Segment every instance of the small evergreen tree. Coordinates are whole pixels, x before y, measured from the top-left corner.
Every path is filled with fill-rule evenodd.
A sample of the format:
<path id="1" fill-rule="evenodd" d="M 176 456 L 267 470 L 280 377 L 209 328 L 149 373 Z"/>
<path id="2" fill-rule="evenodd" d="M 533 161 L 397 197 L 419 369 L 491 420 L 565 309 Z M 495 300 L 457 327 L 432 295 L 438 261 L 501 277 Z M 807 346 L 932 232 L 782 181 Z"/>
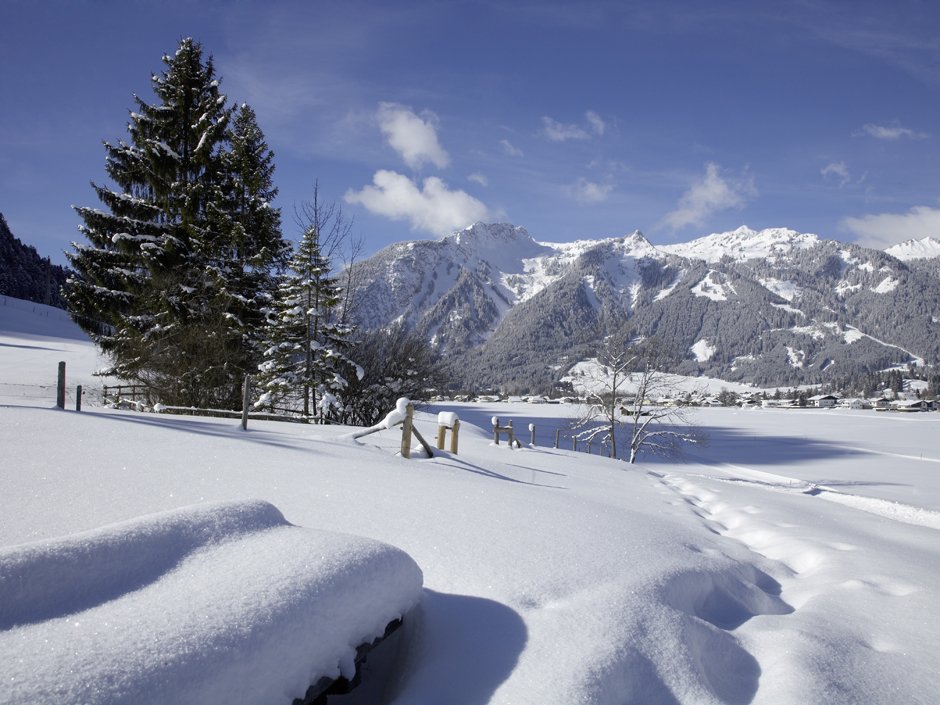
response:
<path id="1" fill-rule="evenodd" d="M 284 403 L 298 406 L 303 416 L 310 416 L 312 410 L 318 410 L 320 419 L 329 416 L 330 409 L 347 385 L 348 375 L 361 373 L 348 357 L 350 329 L 342 322 L 339 307 L 342 292 L 331 272 L 331 263 L 322 252 L 319 228 L 312 224 L 306 230 L 284 276 L 268 322 L 268 346 L 264 353 L 265 359 L 259 368 L 261 385 L 264 391 L 258 405 Z"/>

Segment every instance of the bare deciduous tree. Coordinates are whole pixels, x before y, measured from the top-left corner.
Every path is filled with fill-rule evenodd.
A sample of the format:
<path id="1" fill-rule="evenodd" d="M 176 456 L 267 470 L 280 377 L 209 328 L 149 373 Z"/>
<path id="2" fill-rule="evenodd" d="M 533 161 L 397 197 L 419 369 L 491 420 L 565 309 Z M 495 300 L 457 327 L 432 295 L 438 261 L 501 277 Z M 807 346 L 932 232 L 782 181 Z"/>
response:
<path id="1" fill-rule="evenodd" d="M 597 359 L 597 367 L 577 384 L 586 398 L 586 403 L 574 425 L 580 439 L 587 441 L 599 440 L 609 443 L 611 457 L 618 458 L 618 436 L 629 445 L 629 463 L 635 463 L 640 450 L 677 456 L 686 443 L 702 443 L 703 438 L 690 422 L 689 409 L 681 403 L 679 390 L 669 377 L 656 369 L 656 360 L 662 357 L 661 347 L 654 341 L 634 341 L 624 332 L 608 335 Z"/>

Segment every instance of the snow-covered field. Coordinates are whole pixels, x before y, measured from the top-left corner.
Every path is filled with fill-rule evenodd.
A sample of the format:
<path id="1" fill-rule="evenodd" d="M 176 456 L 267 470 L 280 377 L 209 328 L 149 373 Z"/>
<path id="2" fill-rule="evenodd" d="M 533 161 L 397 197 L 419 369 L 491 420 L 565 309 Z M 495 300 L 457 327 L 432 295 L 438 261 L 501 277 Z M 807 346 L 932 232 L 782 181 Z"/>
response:
<path id="1" fill-rule="evenodd" d="M 57 359 L 68 361 L 71 380 L 90 380 L 97 356 L 70 324 L 33 305 L 0 305 L 0 593 L 0 703 L 184 702 L 222 692 L 227 702 L 287 702 L 302 695 L 293 682 L 273 680 L 284 660 L 356 626 L 355 603 L 372 612 L 376 599 L 393 612 L 408 605 L 416 576 L 389 544 L 407 553 L 424 573 L 419 607 L 406 623 L 406 649 L 386 701 L 397 703 L 634 703 L 646 705 L 685 703 L 935 703 L 940 684 L 940 414 L 877 414 L 873 412 L 706 409 L 695 416 L 710 444 L 693 448 L 683 462 L 653 460 L 633 466 L 548 445 L 554 429 L 576 410 L 556 405 L 436 405 L 417 415 L 416 426 L 431 439 L 438 410 L 456 411 L 462 420 L 459 455 L 397 457 L 400 432 L 388 430 L 353 441 L 347 428 L 252 422 L 245 433 L 235 421 L 145 414 L 86 406 L 82 413 L 54 409 L 54 393 L 20 394 L 25 385 L 53 385 Z M 388 557 L 395 570 L 349 572 L 313 556 L 335 533 L 349 534 L 337 555 Z M 522 429 L 535 422 L 537 447 L 493 446 L 487 429 L 494 414 Z M 286 627 L 330 598 L 333 622 L 318 616 L 322 636 Z M 69 582 L 29 562 L 80 555 Z M 244 669 L 271 688 L 262 698 L 253 688 L 217 690 Z M 147 549 L 156 534 L 171 537 L 169 553 Z M 207 526 L 238 543 L 206 538 L 190 527 Z M 366 585 L 353 599 L 345 582 L 352 573 Z M 94 577 L 118 571 L 132 581 Z M 302 579 L 307 566 L 324 580 Z M 288 606 L 273 619 L 270 604 Z M 12 565 L 22 570 L 11 588 Z"/>

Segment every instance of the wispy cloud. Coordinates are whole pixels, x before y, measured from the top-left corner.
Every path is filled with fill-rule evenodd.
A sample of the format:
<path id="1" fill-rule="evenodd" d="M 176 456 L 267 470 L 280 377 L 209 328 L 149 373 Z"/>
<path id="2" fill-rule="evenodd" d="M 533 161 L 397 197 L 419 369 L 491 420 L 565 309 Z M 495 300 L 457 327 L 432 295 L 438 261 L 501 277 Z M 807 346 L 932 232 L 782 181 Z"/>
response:
<path id="1" fill-rule="evenodd" d="M 500 139 L 499 145 L 507 156 L 520 158 L 524 156 L 523 151 L 514 145 L 507 139 Z"/>
<path id="2" fill-rule="evenodd" d="M 478 221 L 487 219 L 490 211 L 482 202 L 461 190 L 451 190 L 440 178 L 432 177 L 425 179 L 420 187 L 407 176 L 388 170 L 378 170 L 373 177 L 373 183 L 357 191 L 349 189 L 343 197 L 347 203 L 361 205 L 371 212 L 395 220 L 404 220 L 409 222 L 413 230 L 419 230 L 437 236 L 459 229 Z"/>
<path id="3" fill-rule="evenodd" d="M 595 111 L 589 111 L 584 115 L 594 133 L 598 136 L 602 136 L 606 130 L 606 123 Z"/>
<path id="4" fill-rule="evenodd" d="M 855 136 L 869 136 L 880 140 L 895 141 L 899 140 L 903 138 L 915 140 L 927 139 L 929 134 L 922 132 L 918 132 L 909 128 L 903 127 L 896 123 L 888 125 L 880 125 L 869 123 L 864 125 L 861 129 L 855 132 Z"/>
<path id="5" fill-rule="evenodd" d="M 883 249 L 910 239 L 921 239 L 928 236 L 940 238 L 940 209 L 926 206 L 915 206 L 905 213 L 868 214 L 860 217 L 846 217 L 839 222 L 842 229 L 855 235 L 858 244 L 868 247 Z"/>
<path id="6" fill-rule="evenodd" d="M 569 188 L 576 201 L 584 205 L 588 205 L 600 203 L 606 201 L 613 189 L 613 185 L 609 183 L 603 184 L 591 181 L 582 177 L 574 185 Z"/>
<path id="7" fill-rule="evenodd" d="M 821 171 L 821 175 L 825 178 L 833 177 L 838 179 L 840 188 L 851 182 L 850 173 L 848 167 L 844 161 L 828 163 Z"/>
<path id="8" fill-rule="evenodd" d="M 419 116 L 408 107 L 397 103 L 384 102 L 379 105 L 377 116 L 379 127 L 391 147 L 396 150 L 409 167 L 416 169 L 429 162 L 439 168 L 445 168 L 450 162 L 449 155 L 440 144 L 437 134 L 438 118 L 433 112 L 425 111 Z"/>
<path id="9" fill-rule="evenodd" d="M 541 134 L 550 141 L 555 142 L 563 142 L 571 140 L 586 140 L 590 138 L 590 134 L 585 130 L 579 126 L 574 124 L 563 124 L 547 116 L 542 118 L 542 129 Z"/>
<path id="10" fill-rule="evenodd" d="M 485 175 L 478 173 L 473 173 L 468 175 L 467 179 L 484 187 L 488 187 L 489 182 Z"/>
<path id="11" fill-rule="evenodd" d="M 686 226 L 701 225 L 714 213 L 732 208 L 741 208 L 750 200 L 756 197 L 758 193 L 752 178 L 733 179 L 725 178 L 721 175 L 719 166 L 714 163 L 707 163 L 704 177 L 693 183 L 680 199 L 676 209 L 666 215 L 662 223 L 673 230 L 678 230 Z"/>
<path id="12" fill-rule="evenodd" d="M 607 125 L 600 115 L 592 110 L 588 110 L 584 116 L 584 126 L 577 124 L 565 124 L 547 116 L 541 118 L 542 124 L 541 135 L 552 142 L 563 142 L 571 140 L 586 140 L 604 135 Z"/>

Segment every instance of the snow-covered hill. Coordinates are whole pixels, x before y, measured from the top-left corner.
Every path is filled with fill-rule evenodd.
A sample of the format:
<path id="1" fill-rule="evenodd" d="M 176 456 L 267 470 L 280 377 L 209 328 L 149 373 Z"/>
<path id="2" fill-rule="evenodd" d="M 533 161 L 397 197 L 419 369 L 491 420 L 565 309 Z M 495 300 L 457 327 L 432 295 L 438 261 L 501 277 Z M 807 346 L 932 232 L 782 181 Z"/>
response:
<path id="1" fill-rule="evenodd" d="M 689 449 L 685 462 L 649 458 L 635 466 L 550 445 L 576 409 L 559 405 L 439 405 L 417 415 L 417 427 L 432 438 L 437 411 L 455 411 L 463 422 L 458 455 L 399 458 L 400 433 L 386 430 L 355 441 L 344 427 L 253 422 L 245 433 L 235 421 L 136 413 L 88 406 L 81 412 L 55 410 L 52 399 L 23 402 L 0 391 L 0 577 L 15 563 L 23 580 L 0 582 L 0 615 L 9 607 L 8 589 L 21 599 L 59 597 L 24 625 L 0 628 L 0 703 L 203 703 L 222 693 L 232 705 L 300 698 L 295 643 L 319 650 L 367 609 L 349 610 L 344 551 L 376 541 L 404 550 L 424 573 L 418 611 L 407 621 L 403 654 L 385 701 L 394 704 L 635 703 L 800 705 L 928 703 L 940 688 L 940 655 L 931 645 L 940 626 L 940 472 L 940 441 L 935 414 L 897 415 L 850 411 L 702 410 L 696 421 L 709 442 Z M 37 385 L 30 366 L 34 337 L 22 330 L 0 346 L 0 374 Z M 490 417 L 536 425 L 536 447 L 491 444 Z M 411 598 L 377 578 L 365 581 L 357 595 L 371 609 Z M 307 540 L 323 531 L 359 536 L 328 552 Z M 131 551 L 133 565 L 108 559 L 157 536 L 160 550 Z M 55 580 L 55 557 L 84 556 L 60 568 L 75 571 L 75 580 Z M 343 606 L 324 615 L 322 638 L 308 622 L 323 605 Z M 137 581 L 114 581 L 117 572 Z M 232 687 L 244 677 L 252 687 Z"/>
<path id="2" fill-rule="evenodd" d="M 940 307 L 940 278 L 926 269 L 911 267 L 892 255 L 785 229 L 752 230 L 745 227 L 678 245 L 654 246 L 639 232 L 623 237 L 560 243 L 537 242 L 525 229 L 506 224 L 478 224 L 438 240 L 403 243 L 387 248 L 362 264 L 356 293 L 358 322 L 370 329 L 400 322 L 415 329 L 446 355 L 454 382 L 468 388 L 498 387 L 508 391 L 546 391 L 574 362 L 591 357 L 605 333 L 629 320 L 639 335 L 660 337 L 674 352 L 673 371 L 769 386 L 825 382 L 900 365 L 940 362 L 940 325 L 933 313 Z"/>

